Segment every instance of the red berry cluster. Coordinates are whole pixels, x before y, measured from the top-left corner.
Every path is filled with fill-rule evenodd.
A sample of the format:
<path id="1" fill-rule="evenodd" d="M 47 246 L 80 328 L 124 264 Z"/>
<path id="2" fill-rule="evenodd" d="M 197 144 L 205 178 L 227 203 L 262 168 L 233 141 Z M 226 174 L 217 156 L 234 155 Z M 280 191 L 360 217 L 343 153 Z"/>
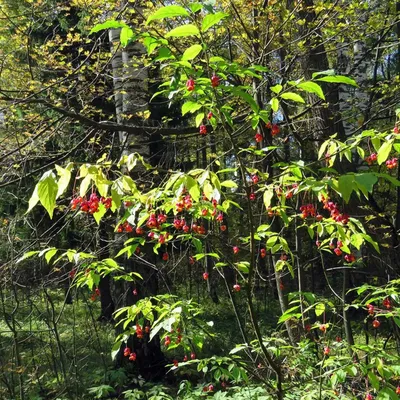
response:
<path id="1" fill-rule="evenodd" d="M 130 362 L 131 361 L 135 361 L 137 357 L 136 353 L 132 352 L 131 351 L 129 347 L 125 347 L 124 352 L 125 353 L 123 353 L 125 357 L 129 357 Z"/>
<path id="2" fill-rule="evenodd" d="M 337 204 L 329 200 L 329 198 L 325 198 L 323 195 L 321 199 L 324 205 L 323 208 L 328 210 L 329 211 L 330 211 L 331 216 L 336 222 L 340 222 L 345 225 L 347 224 L 349 220 L 349 216 L 346 214 L 340 212 Z"/>
<path id="3" fill-rule="evenodd" d="M 92 294 L 90 298 L 92 300 L 90 301 L 94 301 L 96 300 L 99 295 L 100 297 L 100 289 L 96 288 Z"/>
<path id="4" fill-rule="evenodd" d="M 194 82 L 193 78 L 189 78 L 191 79 L 188 79 L 186 83 L 186 87 L 188 91 L 193 91 L 195 87 L 195 80 Z"/>
<path id="5" fill-rule="evenodd" d="M 345 261 L 349 263 L 352 263 L 356 261 L 356 257 L 352 254 L 346 254 L 344 257 Z"/>
<path id="6" fill-rule="evenodd" d="M 395 134 L 399 134 L 399 127 L 396 125 L 393 129 L 393 133 Z"/>
<path id="7" fill-rule="evenodd" d="M 259 133 L 256 133 L 255 137 L 254 138 L 257 143 L 259 143 L 263 140 L 263 136 Z"/>
<path id="8" fill-rule="evenodd" d="M 271 135 L 274 136 L 278 135 L 280 133 L 280 129 L 279 125 L 275 124 L 271 124 L 273 123 L 269 122 L 266 124 L 266 128 L 270 130 L 271 130 Z"/>
<path id="9" fill-rule="evenodd" d="M 220 82 L 220 78 L 215 74 L 213 74 L 211 78 L 211 83 L 212 87 L 216 87 L 219 86 Z"/>
<path id="10" fill-rule="evenodd" d="M 135 327 L 136 334 L 138 339 L 142 339 L 143 337 L 143 331 L 142 327 L 138 324 L 136 324 L 136 329 Z"/>
<path id="11" fill-rule="evenodd" d="M 375 153 L 371 153 L 369 157 L 368 155 L 365 159 L 365 161 L 369 164 L 367 165 L 372 165 L 377 159 L 377 154 Z"/>
<path id="12" fill-rule="evenodd" d="M 78 196 L 72 199 L 70 204 L 73 211 L 79 207 L 82 212 L 93 214 L 99 211 L 99 203 L 101 202 L 107 209 L 111 207 L 112 202 L 112 198 L 106 198 L 102 197 L 99 201 L 99 199 L 96 193 L 92 193 L 87 201 L 85 197 Z"/>
<path id="13" fill-rule="evenodd" d="M 343 247 L 343 243 L 339 240 L 338 240 L 335 248 L 333 241 L 330 242 L 329 247 L 331 249 L 333 249 L 333 251 L 337 256 L 341 256 L 342 254 L 341 246 L 342 247 Z"/>
<path id="14" fill-rule="evenodd" d="M 316 210 L 313 204 L 306 204 L 306 205 L 302 205 L 300 208 L 301 213 L 302 211 L 301 217 L 304 219 L 311 216 L 311 217 L 315 217 L 316 215 Z"/>
<path id="15" fill-rule="evenodd" d="M 122 224 L 118 225 L 117 230 L 118 233 L 126 232 L 127 233 L 131 233 L 133 230 L 132 226 L 131 226 L 127 221 Z"/>
<path id="16" fill-rule="evenodd" d="M 180 201 L 175 205 L 176 209 L 176 212 L 182 212 L 184 209 L 189 210 L 192 206 L 193 204 L 191 196 L 188 194 Z"/>
<path id="17" fill-rule="evenodd" d="M 203 124 L 201 124 L 199 128 L 199 131 L 200 135 L 205 136 L 207 135 L 207 126 Z"/>
<path id="18" fill-rule="evenodd" d="M 181 230 L 186 224 L 186 222 L 184 218 L 175 218 L 173 224 L 173 226 L 176 228 L 174 229 Z"/>
<path id="19" fill-rule="evenodd" d="M 393 169 L 397 167 L 398 163 L 398 159 L 397 158 L 393 158 L 391 159 L 386 161 L 386 167 L 389 169 Z"/>

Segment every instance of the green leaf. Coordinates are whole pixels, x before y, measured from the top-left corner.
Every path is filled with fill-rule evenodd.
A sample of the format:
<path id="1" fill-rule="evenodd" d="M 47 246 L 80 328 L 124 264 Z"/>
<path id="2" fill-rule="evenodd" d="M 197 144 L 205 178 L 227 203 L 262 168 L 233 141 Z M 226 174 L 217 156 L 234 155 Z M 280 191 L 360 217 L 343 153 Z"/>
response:
<path id="1" fill-rule="evenodd" d="M 237 188 L 238 186 L 235 181 L 230 180 L 226 180 L 226 181 L 221 182 L 221 186 L 229 188 Z"/>
<path id="2" fill-rule="evenodd" d="M 354 179 L 354 175 L 344 175 L 339 178 L 339 191 L 343 198 L 346 203 L 349 201 L 351 194 L 353 190 Z"/>
<path id="3" fill-rule="evenodd" d="M 278 98 L 275 97 L 271 99 L 270 103 L 271 105 L 271 109 L 275 112 L 277 112 L 279 108 L 279 102 Z"/>
<path id="4" fill-rule="evenodd" d="M 156 12 L 149 16 L 146 22 L 146 25 L 150 23 L 150 22 L 154 20 L 158 20 L 166 18 L 170 18 L 180 16 L 189 16 L 189 14 L 187 10 L 180 6 L 174 5 L 168 5 L 170 6 L 165 6 L 157 10 Z"/>
<path id="5" fill-rule="evenodd" d="M 371 136 L 371 141 L 376 152 L 377 151 L 378 151 L 381 145 L 381 141 L 379 137 L 375 136 L 373 136 L 372 138 Z"/>
<path id="6" fill-rule="evenodd" d="M 197 115 L 195 119 L 195 123 L 196 127 L 199 127 L 203 121 L 204 119 L 204 114 L 203 112 L 198 114 Z"/>
<path id="7" fill-rule="evenodd" d="M 46 252 L 45 257 L 46 262 L 49 264 L 51 260 L 57 252 L 58 250 L 54 248 Z"/>
<path id="8" fill-rule="evenodd" d="M 250 105 L 250 106 L 255 113 L 257 113 L 259 112 L 259 108 L 253 97 L 248 93 L 236 87 L 227 87 L 232 93 L 241 98 Z"/>
<path id="9" fill-rule="evenodd" d="M 335 75 L 335 71 L 332 69 L 328 70 L 327 70 L 313 73 L 312 75 L 312 79 L 316 78 L 317 76 L 324 75 Z"/>
<path id="10" fill-rule="evenodd" d="M 305 103 L 304 99 L 299 95 L 295 93 L 291 92 L 287 92 L 280 95 L 281 98 L 287 100 L 291 100 L 300 103 Z"/>
<path id="11" fill-rule="evenodd" d="M 383 143 L 381 147 L 379 149 L 377 153 L 377 161 L 379 165 L 380 165 L 386 161 L 387 160 L 393 145 L 393 140 L 391 140 Z"/>
<path id="12" fill-rule="evenodd" d="M 106 214 L 107 210 L 104 205 L 105 204 L 99 203 L 99 208 L 97 212 L 93 213 L 93 216 L 97 224 L 99 225 L 102 217 Z"/>
<path id="13" fill-rule="evenodd" d="M 268 187 L 266 191 L 264 192 L 263 197 L 263 201 L 266 208 L 270 207 L 272 198 L 273 198 L 274 194 L 273 188 L 272 187 Z"/>
<path id="14" fill-rule="evenodd" d="M 58 187 L 54 173 L 51 171 L 47 171 L 42 177 L 38 183 L 37 188 L 38 186 L 38 196 L 41 203 L 48 213 L 52 220 L 54 209 L 56 205 L 56 198 L 58 190 Z"/>
<path id="15" fill-rule="evenodd" d="M 188 112 L 193 113 L 198 110 L 202 107 L 202 105 L 198 103 L 190 101 L 188 101 L 182 105 L 182 116 L 183 116 L 188 113 Z"/>
<path id="16" fill-rule="evenodd" d="M 129 27 L 126 26 L 122 28 L 120 34 L 120 42 L 123 47 L 125 47 L 133 40 L 135 35 L 134 34 L 133 30 Z"/>
<path id="17" fill-rule="evenodd" d="M 89 34 L 95 33 L 103 30 L 110 29 L 115 29 L 122 28 L 128 26 L 123 22 L 114 20 L 111 20 L 95 25 L 91 30 Z"/>
<path id="18" fill-rule="evenodd" d="M 362 174 L 358 174 L 354 175 L 355 180 L 359 186 L 363 186 L 369 193 L 372 193 L 374 185 L 378 180 L 377 176 L 375 174 L 369 173 L 364 173 Z"/>
<path id="19" fill-rule="evenodd" d="M 358 250 L 360 250 L 362 243 L 364 242 L 363 235 L 359 233 L 351 235 L 350 240 L 351 244 Z"/>
<path id="20" fill-rule="evenodd" d="M 35 206 L 39 201 L 38 190 L 38 185 L 36 185 L 33 193 L 30 199 L 29 200 L 28 208 L 25 214 L 29 213 Z"/>
<path id="21" fill-rule="evenodd" d="M 323 303 L 317 303 L 315 307 L 315 313 L 317 317 L 321 315 L 325 312 L 325 304 Z"/>
<path id="22" fill-rule="evenodd" d="M 182 56 L 181 60 L 188 61 L 188 60 L 192 60 L 197 57 L 197 56 L 202 50 L 202 46 L 198 44 L 194 44 L 196 45 L 193 45 L 187 49 L 185 51 L 183 55 Z"/>
<path id="23" fill-rule="evenodd" d="M 353 86 L 358 87 L 357 83 L 352 79 L 348 77 L 340 75 L 332 75 L 330 76 L 325 76 L 321 78 L 317 78 L 316 80 L 319 81 L 331 83 L 340 83 L 349 85 Z"/>
<path id="24" fill-rule="evenodd" d="M 271 91 L 277 94 L 279 94 L 282 90 L 283 86 L 280 84 L 276 84 L 278 85 L 275 85 L 271 87 L 270 88 Z"/>
<path id="25" fill-rule="evenodd" d="M 165 35 L 166 38 L 171 37 L 181 37 L 197 35 L 200 33 L 198 29 L 195 25 L 191 24 L 187 24 L 185 25 L 179 26 L 173 29 Z"/>
<path id="26" fill-rule="evenodd" d="M 72 163 L 70 163 L 71 166 L 67 166 L 67 168 L 63 168 L 57 165 L 55 165 L 59 177 L 58 184 L 57 198 L 64 193 L 68 186 L 71 178 L 71 174 Z"/>
<path id="27" fill-rule="evenodd" d="M 301 89 L 310 93 L 316 94 L 318 97 L 324 100 L 325 100 L 325 97 L 323 92 L 321 86 L 314 82 L 308 81 L 304 82 L 302 82 L 298 84 L 297 83 L 297 87 Z"/>
<path id="28" fill-rule="evenodd" d="M 218 12 L 214 14 L 210 14 L 206 15 L 204 19 L 203 19 L 201 31 L 204 32 L 205 32 L 213 26 L 219 22 L 224 18 L 228 16 L 229 15 L 222 12 Z"/>
<path id="29" fill-rule="evenodd" d="M 21 257 L 16 261 L 16 265 L 17 264 L 26 259 L 33 257 L 33 256 L 38 254 L 40 252 L 38 251 L 30 251 L 25 253 L 24 253 L 22 257 Z"/>

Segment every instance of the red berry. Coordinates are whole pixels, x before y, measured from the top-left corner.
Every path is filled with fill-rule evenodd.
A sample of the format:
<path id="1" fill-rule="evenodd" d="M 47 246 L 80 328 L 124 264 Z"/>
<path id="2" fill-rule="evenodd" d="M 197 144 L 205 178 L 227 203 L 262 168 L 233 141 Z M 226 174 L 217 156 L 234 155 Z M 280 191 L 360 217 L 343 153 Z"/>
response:
<path id="1" fill-rule="evenodd" d="M 253 192 L 249 194 L 249 198 L 252 202 L 253 201 L 256 199 L 256 194 Z"/>
<path id="2" fill-rule="evenodd" d="M 203 124 L 201 124 L 199 130 L 200 134 L 204 136 L 207 135 L 207 126 Z"/>
<path id="3" fill-rule="evenodd" d="M 226 231 L 227 227 L 226 225 L 221 225 L 220 228 L 221 231 Z"/>
<path id="4" fill-rule="evenodd" d="M 163 253 L 162 257 L 163 261 L 168 261 L 169 257 L 168 253 L 166 252 L 164 253 Z"/>
<path id="5" fill-rule="evenodd" d="M 190 355 L 190 357 L 192 360 L 196 359 L 196 355 L 193 351 Z"/>
<path id="6" fill-rule="evenodd" d="M 266 248 L 265 250 L 264 248 L 260 250 L 260 256 L 261 258 L 265 258 L 266 256 Z"/>
<path id="7" fill-rule="evenodd" d="M 321 324 L 319 327 L 320 330 L 325 333 L 327 329 L 327 326 L 325 324 Z"/>
<path id="8" fill-rule="evenodd" d="M 204 280 L 208 280 L 209 276 L 210 275 L 206 272 L 203 273 L 203 278 Z"/>
<path id="9" fill-rule="evenodd" d="M 221 222 L 222 222 L 224 217 L 223 214 L 224 213 L 219 213 L 216 218 L 216 221 Z"/>
<path id="10" fill-rule="evenodd" d="M 324 355 L 327 356 L 329 355 L 331 350 L 330 349 L 328 346 L 325 346 L 324 349 Z"/>
<path id="11" fill-rule="evenodd" d="M 380 324 L 381 324 L 379 320 L 378 319 L 374 319 L 376 320 L 373 320 L 372 324 L 373 328 L 377 329 L 378 327 L 379 329 Z"/>
<path id="12" fill-rule="evenodd" d="M 233 248 L 233 252 L 235 255 L 238 254 L 239 250 L 239 247 L 238 246 L 234 246 Z"/>
<path id="13" fill-rule="evenodd" d="M 340 247 L 339 249 L 338 247 L 334 249 L 334 253 L 338 256 L 342 255 L 342 250 L 341 252 Z"/>
<path id="14" fill-rule="evenodd" d="M 182 230 L 186 233 L 188 233 L 190 231 L 190 227 L 189 226 L 185 224 L 182 228 Z"/>
<path id="15" fill-rule="evenodd" d="M 258 175 L 254 174 L 252 176 L 251 174 L 251 179 L 253 183 L 253 184 L 257 184 L 259 182 L 259 178 Z"/>
<path id="16" fill-rule="evenodd" d="M 211 383 L 208 387 L 208 391 L 210 391 L 210 392 L 214 391 L 214 387 Z"/>
<path id="17" fill-rule="evenodd" d="M 127 224 L 126 226 L 125 224 L 125 232 L 130 233 L 134 230 L 133 229 L 131 225 Z"/>
<path id="18" fill-rule="evenodd" d="M 136 353 L 131 353 L 129 356 L 129 360 L 131 361 L 135 361 L 137 356 L 136 357 Z"/>
<path id="19" fill-rule="evenodd" d="M 137 227 L 135 231 L 137 235 L 142 235 L 144 232 L 143 228 L 139 227 Z"/>
<path id="20" fill-rule="evenodd" d="M 177 367 L 178 367 L 179 363 L 178 360 L 174 359 L 173 362 L 174 366 Z"/>
<path id="21" fill-rule="evenodd" d="M 213 113 L 211 112 L 210 111 L 207 115 L 207 119 L 209 120 L 213 117 Z"/>
<path id="22" fill-rule="evenodd" d="M 399 394 L 400 396 L 400 386 L 397 386 L 396 390 L 396 394 Z"/>
<path id="23" fill-rule="evenodd" d="M 206 209 L 202 209 L 201 213 L 203 217 L 204 216 L 207 216 L 208 212 L 208 210 Z"/>
<path id="24" fill-rule="evenodd" d="M 127 348 L 124 348 L 124 353 L 123 353 L 125 357 L 129 356 L 131 352 L 130 348 L 129 347 L 125 347 Z"/>
<path id="25" fill-rule="evenodd" d="M 393 129 L 393 133 L 396 134 L 400 133 L 399 132 L 399 130 L 398 126 L 395 126 Z"/>
<path id="26" fill-rule="evenodd" d="M 336 342 L 340 343 L 341 341 L 342 343 L 342 338 L 340 336 L 336 336 Z"/>
<path id="27" fill-rule="evenodd" d="M 137 293 L 137 289 L 134 289 L 132 292 L 134 296 L 137 296 L 138 292 Z"/>
<path id="28" fill-rule="evenodd" d="M 189 262 L 191 265 L 195 264 L 195 260 L 193 256 L 190 256 L 189 258 Z"/>
<path id="29" fill-rule="evenodd" d="M 365 400 L 373 400 L 373 396 L 369 393 L 367 393 L 365 397 Z"/>
<path id="30" fill-rule="evenodd" d="M 189 79 L 188 79 L 186 83 L 186 87 L 188 91 L 193 91 L 195 87 L 195 81 L 191 78 Z"/>
<path id="31" fill-rule="evenodd" d="M 186 354 L 183 359 L 184 363 L 185 362 L 188 360 L 188 356 Z"/>
<path id="32" fill-rule="evenodd" d="M 278 125 L 277 124 L 273 124 L 272 126 L 271 133 L 272 136 L 275 136 L 280 133 L 280 129 Z"/>
<path id="33" fill-rule="evenodd" d="M 211 78 L 211 83 L 212 87 L 216 87 L 219 86 L 220 82 L 220 78 L 217 75 L 213 74 Z"/>
<path id="34" fill-rule="evenodd" d="M 282 254 L 280 258 L 280 260 L 285 261 L 287 261 L 287 255 L 286 254 Z"/>
<path id="35" fill-rule="evenodd" d="M 234 286 L 233 284 L 233 290 L 237 292 L 238 292 L 242 289 L 241 288 L 239 284 L 235 284 Z"/>
<path id="36" fill-rule="evenodd" d="M 356 259 L 354 255 L 352 254 L 348 254 L 344 256 L 346 262 L 351 263 L 355 261 Z"/>
<path id="37" fill-rule="evenodd" d="M 374 306 L 372 304 L 368 304 L 367 306 L 368 314 L 373 315 L 374 313 Z"/>
<path id="38" fill-rule="evenodd" d="M 317 214 L 316 217 L 316 219 L 318 222 L 322 220 L 323 218 L 324 217 L 320 214 Z"/>
<path id="39" fill-rule="evenodd" d="M 383 301 L 383 305 L 386 309 L 390 309 L 392 306 L 391 300 L 389 298 L 385 298 Z"/>
<path id="40" fill-rule="evenodd" d="M 263 140 L 263 136 L 259 133 L 258 132 L 255 136 L 255 141 L 258 143 L 262 141 Z"/>

